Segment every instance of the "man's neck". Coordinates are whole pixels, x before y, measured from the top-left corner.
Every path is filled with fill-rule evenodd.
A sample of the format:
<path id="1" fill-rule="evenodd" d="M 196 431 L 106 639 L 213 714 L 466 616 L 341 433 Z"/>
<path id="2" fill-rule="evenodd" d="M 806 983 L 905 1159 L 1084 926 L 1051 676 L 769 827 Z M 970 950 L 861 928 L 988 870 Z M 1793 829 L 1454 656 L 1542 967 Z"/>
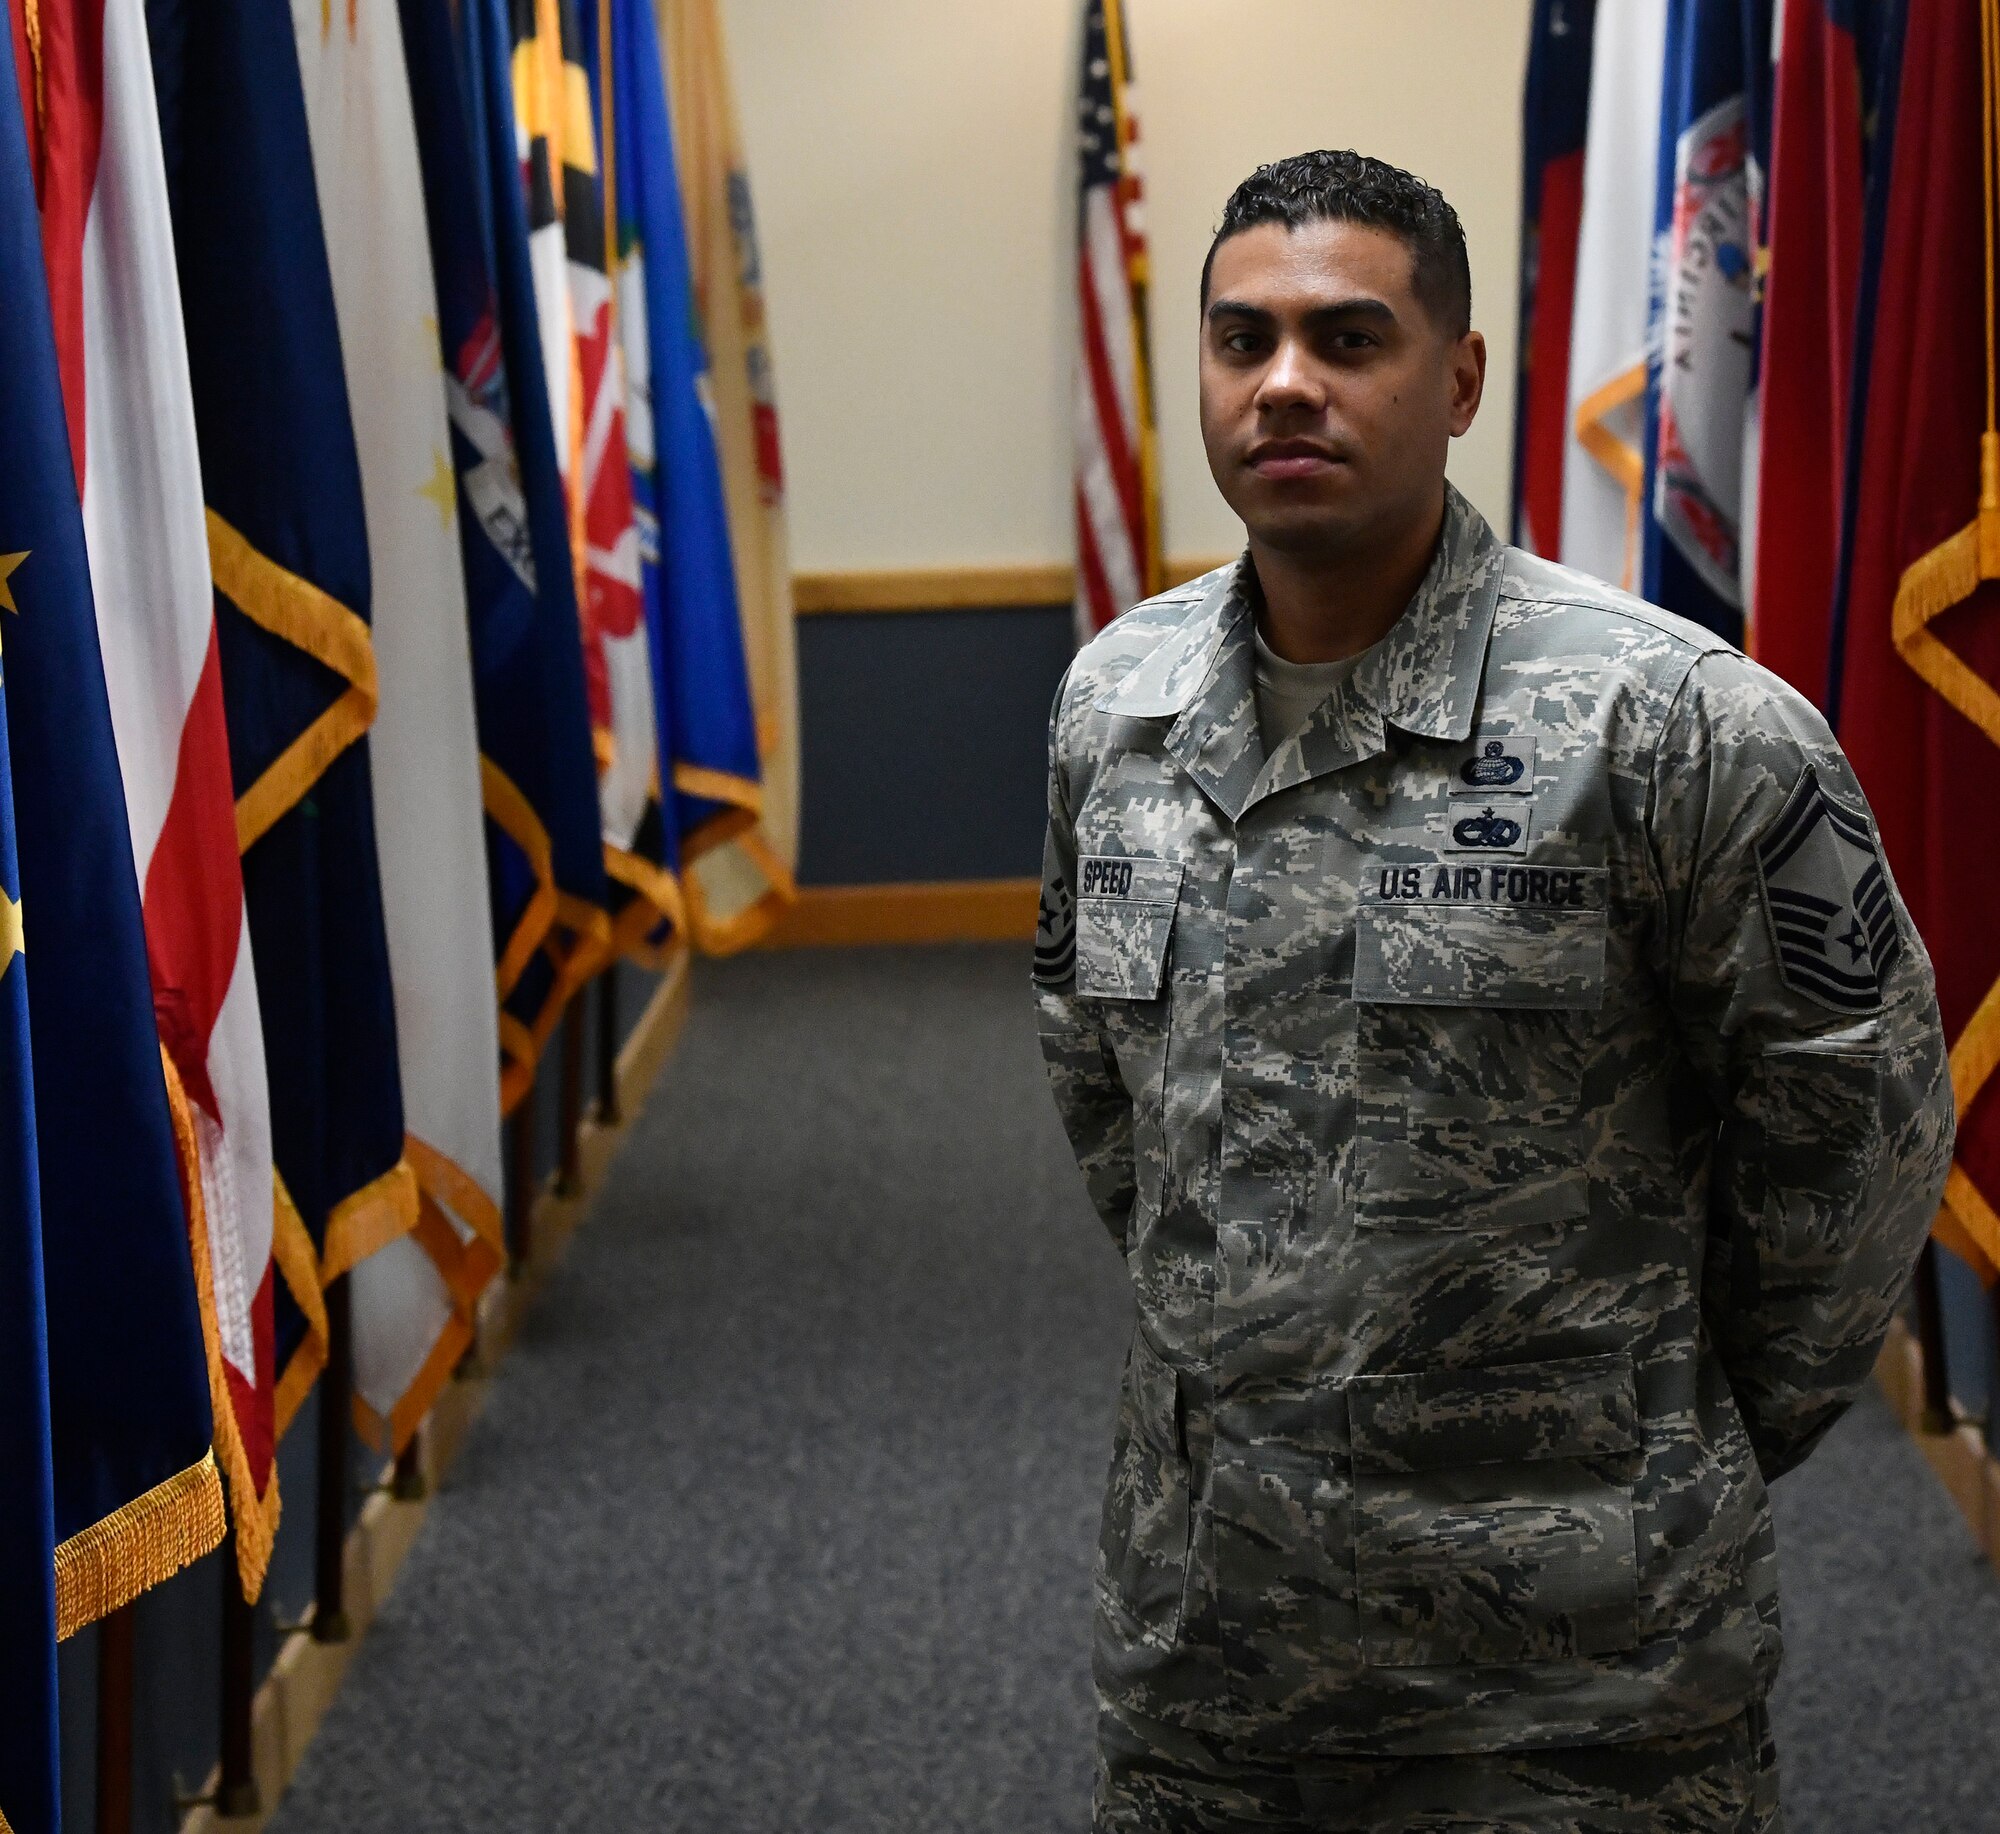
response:
<path id="1" fill-rule="evenodd" d="M 1364 547 L 1317 550 L 1275 550 L 1251 535 L 1249 545 L 1263 601 L 1258 624 L 1270 649 L 1285 660 L 1300 663 L 1329 662 L 1360 654 L 1382 639 L 1412 599 L 1429 568 L 1443 528 L 1442 492 L 1434 515 L 1417 519 L 1386 541 Z"/>

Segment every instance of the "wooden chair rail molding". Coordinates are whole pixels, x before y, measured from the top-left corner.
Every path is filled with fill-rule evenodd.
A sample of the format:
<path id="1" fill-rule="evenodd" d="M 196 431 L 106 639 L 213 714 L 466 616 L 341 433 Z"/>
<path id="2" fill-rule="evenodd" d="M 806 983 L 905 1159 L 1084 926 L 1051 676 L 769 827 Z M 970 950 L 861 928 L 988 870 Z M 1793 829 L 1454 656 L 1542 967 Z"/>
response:
<path id="1" fill-rule="evenodd" d="M 800 615 L 1045 607 L 1069 604 L 1074 596 L 1074 567 L 1066 562 L 969 567 L 805 572 L 794 575 L 795 608 Z M 1191 580 L 1233 559 L 1234 555 L 1172 558 L 1166 565 L 1169 585 Z"/>
<path id="2" fill-rule="evenodd" d="M 798 899 L 758 947 L 772 949 L 977 941 L 1018 941 L 1025 945 L 1035 935 L 1040 891 L 1038 878 L 1007 879 L 800 887 Z"/>

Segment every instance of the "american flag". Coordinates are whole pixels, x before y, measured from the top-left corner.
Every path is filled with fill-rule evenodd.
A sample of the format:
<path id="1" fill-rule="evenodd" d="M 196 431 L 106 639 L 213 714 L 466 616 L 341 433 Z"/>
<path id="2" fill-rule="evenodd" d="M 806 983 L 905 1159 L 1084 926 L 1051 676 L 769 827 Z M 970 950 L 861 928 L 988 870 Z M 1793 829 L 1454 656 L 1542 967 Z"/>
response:
<path id="1" fill-rule="evenodd" d="M 1075 404 L 1075 496 L 1077 523 L 1076 620 L 1080 642 L 1162 586 L 1155 424 L 1148 367 L 1146 325 L 1147 262 L 1132 75 L 1121 0 L 1086 0 L 1079 108 L 1078 276 L 1080 341 Z"/>

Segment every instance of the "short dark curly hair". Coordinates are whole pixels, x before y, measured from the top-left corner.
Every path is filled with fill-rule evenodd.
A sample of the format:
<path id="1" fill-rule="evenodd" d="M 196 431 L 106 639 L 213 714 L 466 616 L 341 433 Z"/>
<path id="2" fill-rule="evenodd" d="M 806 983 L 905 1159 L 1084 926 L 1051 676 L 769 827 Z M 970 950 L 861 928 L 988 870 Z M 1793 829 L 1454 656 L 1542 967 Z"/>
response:
<path id="1" fill-rule="evenodd" d="M 1353 150 L 1319 150 L 1289 157 L 1257 168 L 1229 197 L 1202 272 L 1201 296 L 1205 307 L 1216 249 L 1226 240 L 1259 224 L 1281 223 L 1289 230 L 1311 221 L 1349 221 L 1381 228 L 1397 235 L 1409 246 L 1414 260 L 1414 289 L 1428 312 L 1454 338 L 1470 330 L 1471 283 L 1464 231 L 1457 213 L 1438 190 L 1407 171 Z"/>

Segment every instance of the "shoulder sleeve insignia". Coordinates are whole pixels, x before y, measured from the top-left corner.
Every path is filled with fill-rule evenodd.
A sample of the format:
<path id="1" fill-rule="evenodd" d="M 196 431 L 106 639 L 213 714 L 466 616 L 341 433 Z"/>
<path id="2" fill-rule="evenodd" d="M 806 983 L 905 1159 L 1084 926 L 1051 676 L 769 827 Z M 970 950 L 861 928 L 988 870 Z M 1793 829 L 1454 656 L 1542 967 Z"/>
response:
<path id="1" fill-rule="evenodd" d="M 1868 1013 L 1881 1008 L 1884 982 L 1902 941 L 1877 843 L 1864 815 L 1830 799 L 1810 764 L 1779 814 L 1757 844 L 1759 880 L 1782 980 L 1794 991 L 1839 1012 Z"/>
<path id="2" fill-rule="evenodd" d="M 1041 893 L 1035 942 L 1033 978 L 1037 983 L 1054 985 L 1068 981 L 1075 970 L 1075 902 L 1065 879 L 1058 871 L 1045 882 Z"/>

